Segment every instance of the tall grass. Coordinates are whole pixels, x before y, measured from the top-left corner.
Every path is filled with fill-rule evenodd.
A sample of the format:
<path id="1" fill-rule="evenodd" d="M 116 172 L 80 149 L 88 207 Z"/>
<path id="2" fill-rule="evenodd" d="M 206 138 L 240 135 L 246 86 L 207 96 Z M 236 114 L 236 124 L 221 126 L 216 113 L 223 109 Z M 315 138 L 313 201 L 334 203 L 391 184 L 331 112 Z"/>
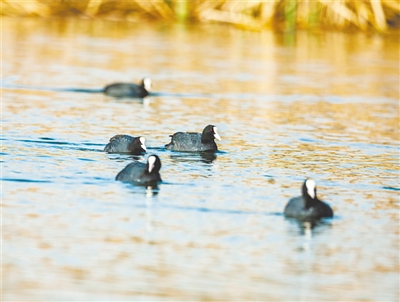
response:
<path id="1" fill-rule="evenodd" d="M 231 24 L 245 28 L 258 30 L 267 27 L 273 27 L 285 30 L 292 30 L 296 28 L 302 28 L 325 27 L 343 29 L 351 29 L 356 28 L 362 30 L 374 29 L 382 32 L 392 28 L 400 28 L 400 0 L 270 0 L 266 1 L 250 0 L 117 0 L 27 0 L 0 0 L 2 7 L 2 15 L 13 16 L 38 16 L 45 17 L 79 15 L 89 18 L 102 18 L 131 21 L 138 21 L 144 19 L 172 20 L 185 21 L 189 20 L 201 22 L 221 22 Z"/>

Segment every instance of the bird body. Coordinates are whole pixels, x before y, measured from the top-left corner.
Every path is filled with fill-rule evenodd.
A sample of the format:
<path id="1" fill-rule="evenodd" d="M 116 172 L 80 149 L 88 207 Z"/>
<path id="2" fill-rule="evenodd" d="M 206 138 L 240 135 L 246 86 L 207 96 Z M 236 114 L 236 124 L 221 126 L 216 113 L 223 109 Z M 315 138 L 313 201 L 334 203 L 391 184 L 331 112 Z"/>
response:
<path id="1" fill-rule="evenodd" d="M 320 201 L 317 205 L 309 207 L 308 208 L 304 206 L 305 202 L 302 196 L 290 199 L 284 211 L 286 217 L 296 218 L 300 220 L 315 219 L 319 219 L 325 217 L 333 217 L 333 212 L 329 205 L 322 201 Z"/>
<path id="2" fill-rule="evenodd" d="M 314 179 L 307 179 L 304 183 L 302 189 L 302 196 L 290 199 L 284 210 L 284 216 L 294 218 L 304 221 L 311 220 L 315 220 L 326 217 L 333 217 L 333 211 L 328 204 L 318 199 L 316 193 L 316 187 Z"/>
<path id="3" fill-rule="evenodd" d="M 207 125 L 209 126 L 205 127 L 202 133 L 188 132 L 178 132 L 172 135 L 171 136 L 171 142 L 166 145 L 166 149 L 176 151 L 196 152 L 213 151 L 217 151 L 218 148 L 214 140 L 215 139 L 221 140 L 216 127 L 212 125 Z"/>
<path id="4" fill-rule="evenodd" d="M 145 137 L 134 137 L 127 135 L 117 135 L 112 137 L 107 145 L 105 146 L 104 151 L 110 153 L 128 153 L 136 155 L 139 155 L 147 151 L 145 144 Z"/>
<path id="5" fill-rule="evenodd" d="M 150 155 L 147 160 L 146 164 L 136 161 L 129 164 L 122 170 L 116 175 L 116 180 L 124 182 L 128 182 L 133 183 L 139 185 L 152 185 L 156 184 L 161 181 L 161 177 L 159 171 L 161 167 L 161 161 L 157 155 Z"/>
<path id="6" fill-rule="evenodd" d="M 139 85 L 131 83 L 117 83 L 111 84 L 105 87 L 103 91 L 105 95 L 116 97 L 124 97 L 143 98 L 149 95 L 149 93 L 151 90 L 151 80 L 148 78 L 144 78 Z"/>

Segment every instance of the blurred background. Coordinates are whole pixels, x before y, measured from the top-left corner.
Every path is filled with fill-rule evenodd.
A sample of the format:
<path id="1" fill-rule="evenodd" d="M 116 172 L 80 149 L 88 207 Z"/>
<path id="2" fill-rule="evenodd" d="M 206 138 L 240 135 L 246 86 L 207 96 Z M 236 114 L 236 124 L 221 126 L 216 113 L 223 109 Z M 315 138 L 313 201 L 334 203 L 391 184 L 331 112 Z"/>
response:
<path id="1" fill-rule="evenodd" d="M 9 16 L 25 16 L 58 17 L 77 16 L 87 18 L 98 18 L 131 22 L 139 22 L 143 20 L 172 21 L 215 22 L 226 23 L 250 30 L 260 30 L 264 28 L 272 28 L 284 30 L 292 30 L 296 28 L 334 28 L 344 30 L 361 30 L 365 31 L 373 29 L 382 32 L 392 29 L 398 29 L 400 22 L 400 6 L 397 0 L 363 0 L 359 1 L 349 0 L 313 1 L 281 0 L 260 1 L 254 0 L 249 1 L 223 0 L 210 1 L 204 0 L 163 0 L 141 1 L 132 0 L 116 1 L 111 0 L 51 1 L 40 0 L 24 1 L 1 0 L 2 6 L 2 15 Z"/>
<path id="2" fill-rule="evenodd" d="M 2 221 L 2 301 L 197 301 L 202 300 L 267 301 L 399 301 L 399 72 L 399 2 L 387 0 L 335 1 L 171 1 L 1 1 L 2 61 L 1 209 Z M 116 182 L 116 174 L 135 159 L 145 163 L 148 155 L 106 154 L 102 149 L 115 134 L 141 135 L 145 137 L 148 153 L 156 153 L 162 160 L 161 176 L 164 181 L 152 189 Z M 333 207 L 335 216 L 312 225 L 287 219 L 281 214 L 289 198 L 299 196 L 305 177 L 312 177 L 317 181 L 318 196 Z M 167 151 L 164 146 L 176 131 L 201 131 L 208 124 L 216 125 L 222 138 L 218 152 L 211 156 Z M 139 83 L 144 76 L 152 78 L 154 94 L 144 99 L 113 98 L 102 94 L 103 86 L 115 82 Z"/>

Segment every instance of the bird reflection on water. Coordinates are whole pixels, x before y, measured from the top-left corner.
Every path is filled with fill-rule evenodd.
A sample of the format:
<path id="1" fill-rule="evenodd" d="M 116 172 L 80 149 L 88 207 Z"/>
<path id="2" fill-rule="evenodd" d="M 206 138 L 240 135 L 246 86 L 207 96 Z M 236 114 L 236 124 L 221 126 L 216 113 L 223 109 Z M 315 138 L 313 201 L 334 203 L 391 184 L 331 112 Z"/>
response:
<path id="1" fill-rule="evenodd" d="M 199 161 L 208 164 L 212 163 L 217 159 L 217 155 L 213 152 L 202 152 L 198 153 L 188 152 L 179 152 L 179 154 L 177 153 L 171 154 L 170 157 L 172 160 L 185 161 L 189 162 L 194 161 L 192 162 Z"/>
<path id="2" fill-rule="evenodd" d="M 332 227 L 332 221 L 328 219 L 317 220 L 303 221 L 298 220 L 294 218 L 285 218 L 293 225 L 297 225 L 298 229 L 298 234 L 301 236 L 305 236 L 308 238 L 310 238 L 325 231 L 328 228 Z"/>
<path id="3" fill-rule="evenodd" d="M 159 194 L 160 188 L 157 183 L 152 184 L 148 185 L 144 185 L 140 186 L 133 184 L 135 183 L 123 182 L 123 185 L 130 190 L 129 191 L 129 192 L 135 195 L 138 194 L 142 195 L 144 194 L 146 198 L 150 198 L 155 197 Z"/>
<path id="4" fill-rule="evenodd" d="M 115 153 L 113 154 L 107 154 L 108 159 L 117 161 L 122 162 L 124 162 L 130 159 L 133 161 L 139 161 L 143 159 L 144 157 L 141 155 L 123 154 Z"/>

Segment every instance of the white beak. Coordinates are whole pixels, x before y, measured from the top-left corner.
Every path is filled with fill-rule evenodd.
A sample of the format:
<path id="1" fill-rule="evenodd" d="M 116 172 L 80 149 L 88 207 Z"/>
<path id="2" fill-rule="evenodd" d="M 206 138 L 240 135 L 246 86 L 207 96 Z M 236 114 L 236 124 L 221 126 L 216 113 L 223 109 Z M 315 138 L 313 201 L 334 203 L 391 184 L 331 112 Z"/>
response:
<path id="1" fill-rule="evenodd" d="M 148 169 L 148 170 L 150 174 L 153 169 L 155 164 L 156 158 L 154 156 L 150 156 L 148 159 L 149 168 Z"/>
<path id="2" fill-rule="evenodd" d="M 152 89 L 152 82 L 150 78 L 145 78 L 143 81 L 144 85 L 144 87 L 149 93 Z"/>
<path id="3" fill-rule="evenodd" d="M 220 141 L 221 141 L 221 137 L 219 135 L 217 131 L 218 130 L 217 127 L 213 127 L 214 135 L 215 139 L 216 139 Z"/>
<path id="4" fill-rule="evenodd" d="M 306 182 L 307 193 L 308 193 L 310 197 L 314 199 L 315 197 L 315 190 L 316 184 L 315 180 L 311 179 L 308 179 Z"/>
<path id="5" fill-rule="evenodd" d="M 145 138 L 141 137 L 139 139 L 141 143 L 141 146 L 143 150 L 147 151 L 147 149 L 145 145 Z"/>

